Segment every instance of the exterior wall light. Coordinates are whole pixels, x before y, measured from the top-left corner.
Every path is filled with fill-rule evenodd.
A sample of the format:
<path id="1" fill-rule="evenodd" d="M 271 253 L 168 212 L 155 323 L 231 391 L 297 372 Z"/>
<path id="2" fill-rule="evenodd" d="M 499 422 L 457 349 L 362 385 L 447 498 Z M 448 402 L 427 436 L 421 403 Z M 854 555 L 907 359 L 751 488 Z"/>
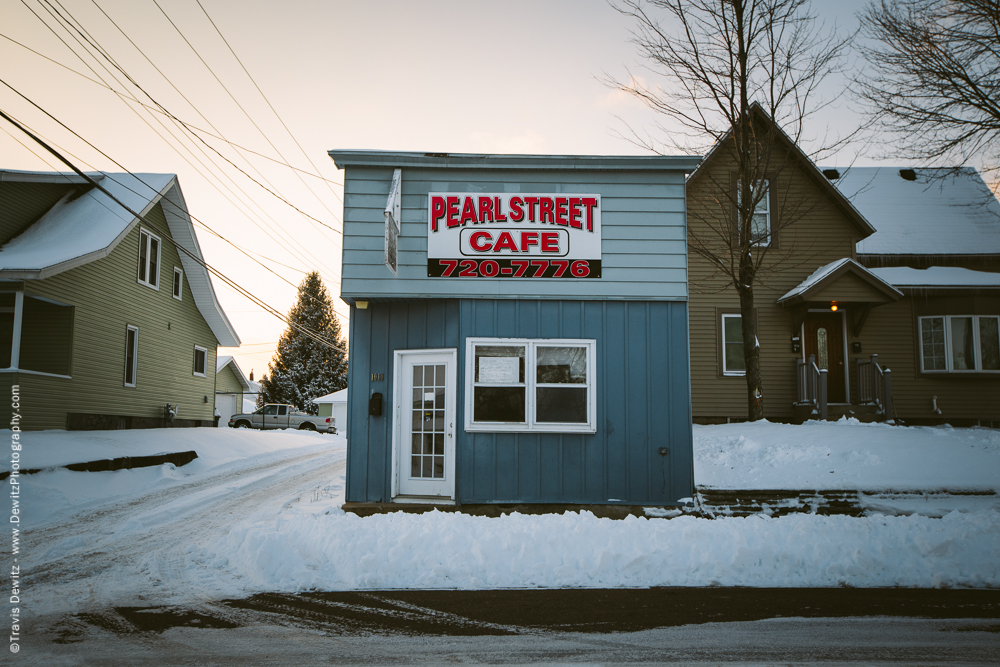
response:
<path id="1" fill-rule="evenodd" d="M 838 310 L 838 305 L 836 301 L 832 302 L 831 301 L 830 310 L 834 312 Z"/>
<path id="2" fill-rule="evenodd" d="M 355 304 L 358 309 L 367 309 L 368 307 L 368 303 L 370 303 L 366 300 L 356 300 Z"/>

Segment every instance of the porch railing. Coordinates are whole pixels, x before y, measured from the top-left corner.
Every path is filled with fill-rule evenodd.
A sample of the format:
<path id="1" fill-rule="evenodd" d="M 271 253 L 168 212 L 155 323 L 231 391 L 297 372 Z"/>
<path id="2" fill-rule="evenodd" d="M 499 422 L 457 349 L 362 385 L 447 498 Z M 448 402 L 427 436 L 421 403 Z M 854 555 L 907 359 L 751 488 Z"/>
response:
<path id="1" fill-rule="evenodd" d="M 820 420 L 826 420 L 828 415 L 827 400 L 828 375 L 826 369 L 820 369 L 815 362 L 815 355 L 810 355 L 808 360 L 797 360 L 797 405 L 813 405 L 813 411 Z"/>
<path id="2" fill-rule="evenodd" d="M 875 405 L 885 420 L 893 419 L 894 412 L 893 407 L 891 385 L 891 370 L 880 366 L 878 362 L 878 354 L 872 354 L 869 361 L 855 360 L 856 366 L 856 376 L 858 380 L 858 403 L 864 405 Z"/>

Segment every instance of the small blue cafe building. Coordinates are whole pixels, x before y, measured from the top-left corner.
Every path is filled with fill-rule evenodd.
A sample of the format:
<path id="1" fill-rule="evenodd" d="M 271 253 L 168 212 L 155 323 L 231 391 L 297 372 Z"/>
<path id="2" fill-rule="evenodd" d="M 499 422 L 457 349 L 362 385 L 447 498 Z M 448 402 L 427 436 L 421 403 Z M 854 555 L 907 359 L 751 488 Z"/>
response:
<path id="1" fill-rule="evenodd" d="M 685 177 L 699 162 L 693 157 L 487 155 L 335 150 L 329 154 L 345 175 L 342 298 L 350 307 L 346 500 L 353 503 L 671 505 L 694 493 L 688 334 Z"/>

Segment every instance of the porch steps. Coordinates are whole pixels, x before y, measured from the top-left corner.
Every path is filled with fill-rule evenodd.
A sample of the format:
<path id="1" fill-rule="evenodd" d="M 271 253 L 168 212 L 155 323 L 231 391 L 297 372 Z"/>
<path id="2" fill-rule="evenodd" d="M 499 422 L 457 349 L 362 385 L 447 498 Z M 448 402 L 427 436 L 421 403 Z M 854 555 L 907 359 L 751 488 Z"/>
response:
<path id="1" fill-rule="evenodd" d="M 805 513 L 821 515 L 834 515 L 861 516 L 863 512 L 857 491 L 849 490 L 831 490 L 827 491 L 807 490 L 721 490 L 698 488 L 696 510 L 706 517 L 742 517 L 757 515 L 777 517 L 795 513 Z"/>
<path id="2" fill-rule="evenodd" d="M 822 515 L 863 516 L 867 513 L 907 514 L 918 513 L 928 516 L 943 516 L 955 509 L 965 511 L 970 507 L 1000 509 L 1000 496 L 993 490 L 860 491 L 856 490 L 724 490 L 699 487 L 696 492 L 694 507 L 686 512 L 707 518 L 744 517 L 756 515 L 778 517 L 798 513 Z"/>
<path id="3" fill-rule="evenodd" d="M 843 417 L 855 418 L 864 423 L 880 422 L 885 420 L 875 405 L 855 405 L 829 404 L 827 408 L 827 421 L 837 421 Z M 806 421 L 818 419 L 818 415 L 814 413 L 814 408 L 810 405 L 793 405 L 792 423 L 800 424 Z"/>

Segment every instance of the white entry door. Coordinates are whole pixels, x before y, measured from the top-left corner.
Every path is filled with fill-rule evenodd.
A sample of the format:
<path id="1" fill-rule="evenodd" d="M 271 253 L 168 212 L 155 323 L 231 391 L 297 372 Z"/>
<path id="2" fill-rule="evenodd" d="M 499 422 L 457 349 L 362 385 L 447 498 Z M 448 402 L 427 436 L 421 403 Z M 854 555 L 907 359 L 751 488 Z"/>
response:
<path id="1" fill-rule="evenodd" d="M 395 465 L 394 496 L 453 500 L 455 496 L 455 439 L 457 351 L 453 350 L 425 350 L 397 351 L 395 357 L 395 378 L 396 394 L 394 422 L 395 445 L 394 450 Z"/>

